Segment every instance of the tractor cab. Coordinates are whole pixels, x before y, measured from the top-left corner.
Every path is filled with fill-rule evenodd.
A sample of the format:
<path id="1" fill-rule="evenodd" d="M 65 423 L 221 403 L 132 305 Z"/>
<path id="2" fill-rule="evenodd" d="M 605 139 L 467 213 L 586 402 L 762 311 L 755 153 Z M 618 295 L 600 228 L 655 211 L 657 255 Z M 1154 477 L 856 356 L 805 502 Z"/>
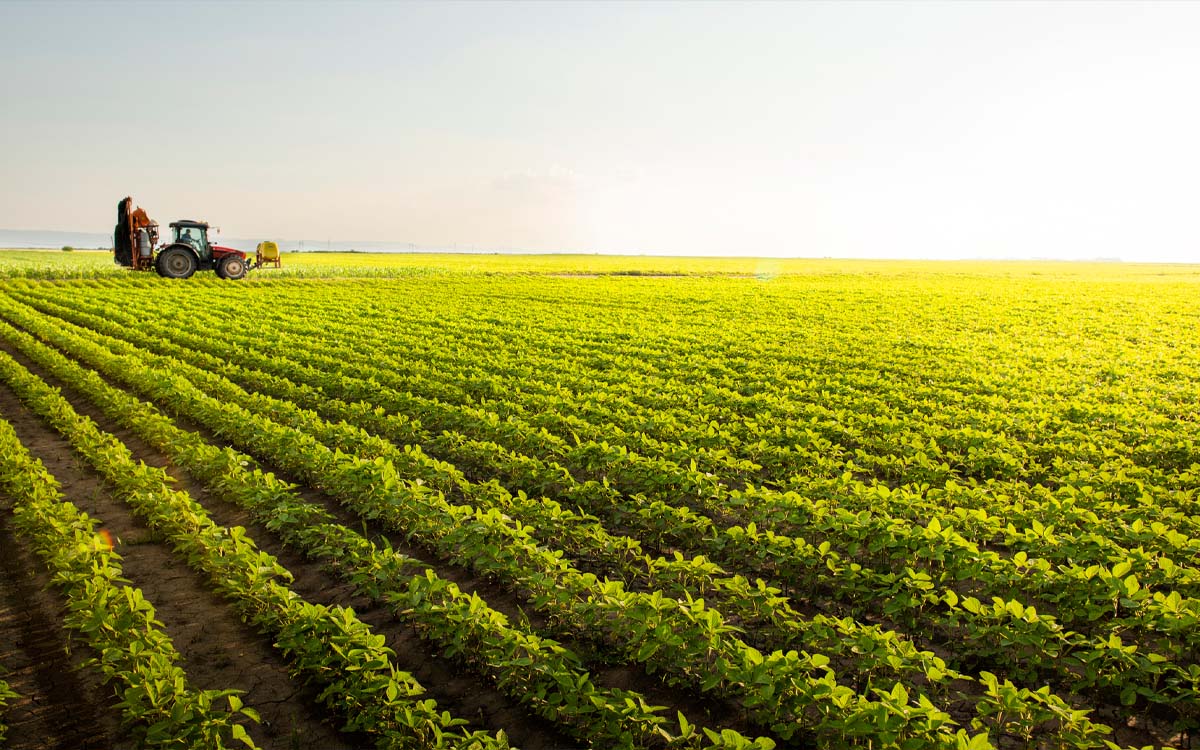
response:
<path id="1" fill-rule="evenodd" d="M 207 261 L 211 259 L 212 254 L 207 235 L 209 224 L 190 220 L 180 220 L 169 225 L 173 233 L 171 244 L 185 244 L 190 246 L 195 252 L 199 261 Z"/>
<path id="2" fill-rule="evenodd" d="M 159 274 L 171 278 L 187 278 L 197 270 L 215 270 L 220 278 L 235 279 L 243 278 L 249 269 L 246 253 L 233 248 L 210 244 L 208 233 L 211 226 L 205 222 L 190 220 L 180 220 L 169 224 L 172 234 L 171 242 L 159 254 L 155 262 Z"/>

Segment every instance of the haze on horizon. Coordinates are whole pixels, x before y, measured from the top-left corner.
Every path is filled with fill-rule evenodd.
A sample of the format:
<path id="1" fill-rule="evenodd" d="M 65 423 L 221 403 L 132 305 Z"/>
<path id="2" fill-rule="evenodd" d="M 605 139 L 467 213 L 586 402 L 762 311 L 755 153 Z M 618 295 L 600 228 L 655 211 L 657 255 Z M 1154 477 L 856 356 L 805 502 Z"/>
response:
<path id="1" fill-rule="evenodd" d="M 40 3 L 0 2 L 0 143 L 0 228 L 110 232 L 117 201 L 128 193 L 156 219 L 206 218 L 234 237 L 378 240 L 505 250 L 724 255 L 946 258 L 1045 257 L 1200 262 L 1195 202 L 1200 163 L 1200 44 L 1200 4 L 1099 2 L 591 3 Z"/>

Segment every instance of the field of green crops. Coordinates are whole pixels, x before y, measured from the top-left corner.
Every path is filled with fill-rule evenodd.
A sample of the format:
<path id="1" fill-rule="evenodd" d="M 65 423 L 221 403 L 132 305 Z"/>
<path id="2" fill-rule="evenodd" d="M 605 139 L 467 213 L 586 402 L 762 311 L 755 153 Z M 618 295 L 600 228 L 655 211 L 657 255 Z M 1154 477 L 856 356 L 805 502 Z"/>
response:
<path id="1" fill-rule="evenodd" d="M 1200 266 L 581 257 L 577 256 L 285 255 L 284 266 L 229 283 L 205 273 L 177 282 L 113 269 L 107 255 L 28 252 L 0 259 L 0 552 L 0 663 L 0 728 L 11 748 L 51 747 L 45 706 L 65 697 L 47 687 L 47 671 L 77 672 L 93 696 L 62 715 L 94 717 L 95 747 L 428 748 L 1066 748 L 1191 747 L 1200 724 Z M 23 650 L 22 631 L 58 632 L 71 649 Z"/>

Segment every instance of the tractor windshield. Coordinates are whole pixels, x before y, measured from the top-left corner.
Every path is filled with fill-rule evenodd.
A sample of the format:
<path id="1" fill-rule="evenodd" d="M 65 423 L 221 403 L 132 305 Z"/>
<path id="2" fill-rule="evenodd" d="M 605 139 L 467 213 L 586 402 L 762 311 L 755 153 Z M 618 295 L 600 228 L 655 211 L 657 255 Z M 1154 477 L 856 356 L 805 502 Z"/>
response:
<path id="1" fill-rule="evenodd" d="M 198 248 L 204 247 L 204 241 L 203 230 L 197 227 L 175 227 L 175 241 L 188 243 Z"/>

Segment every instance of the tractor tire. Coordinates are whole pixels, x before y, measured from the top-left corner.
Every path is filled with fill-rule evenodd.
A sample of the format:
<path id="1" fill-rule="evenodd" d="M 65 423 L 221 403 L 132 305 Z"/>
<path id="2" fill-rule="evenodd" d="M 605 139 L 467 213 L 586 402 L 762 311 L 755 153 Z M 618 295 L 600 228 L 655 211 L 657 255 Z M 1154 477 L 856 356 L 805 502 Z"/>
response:
<path id="1" fill-rule="evenodd" d="M 230 280 L 239 280 L 245 277 L 247 273 L 247 265 L 245 260 L 236 256 L 227 256 L 219 262 L 216 268 L 216 272 L 219 277 Z"/>
<path id="2" fill-rule="evenodd" d="M 167 278 L 184 279 L 191 277 L 197 269 L 197 261 L 195 256 L 185 248 L 179 247 L 172 247 L 160 253 L 155 263 L 156 270 L 160 276 Z"/>

